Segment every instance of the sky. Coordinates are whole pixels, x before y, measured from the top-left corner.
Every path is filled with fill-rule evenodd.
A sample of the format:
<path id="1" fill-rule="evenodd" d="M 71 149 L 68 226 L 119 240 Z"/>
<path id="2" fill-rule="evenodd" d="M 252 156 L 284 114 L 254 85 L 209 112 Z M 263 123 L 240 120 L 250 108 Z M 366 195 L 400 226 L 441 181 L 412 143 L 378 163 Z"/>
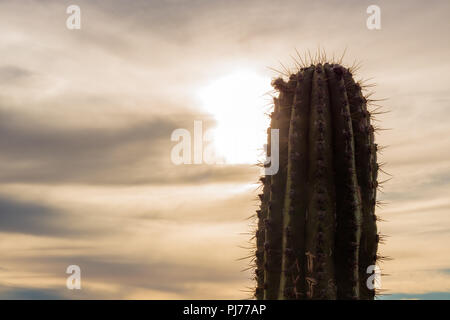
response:
<path id="1" fill-rule="evenodd" d="M 323 49 L 328 57 L 339 56 L 345 51 L 344 64 L 362 63 L 356 77 L 375 84 L 374 95 L 387 113 L 378 116 L 376 125 L 387 130 L 377 132 L 377 144 L 386 146 L 379 158 L 392 179 L 384 184 L 380 199 L 385 204 L 376 212 L 384 220 L 378 227 L 386 239 L 379 252 L 393 259 L 381 263 L 383 299 L 450 299 L 450 135 L 449 122 L 450 44 L 444 36 L 450 32 L 448 1 L 313 1 L 183 0 L 150 1 L 44 0 L 0 1 L 0 9 L 0 299 L 247 299 L 254 284 L 245 256 L 251 255 L 250 235 L 255 223 L 247 218 L 257 209 L 259 167 L 255 166 L 260 156 L 271 105 L 270 82 L 283 69 L 295 70 L 296 50 L 302 54 Z M 195 141 L 194 121 L 201 121 L 203 131 L 212 130 L 214 150 L 224 158 L 224 164 L 174 164 L 170 155 L 176 143 L 170 139 L 176 129 L 186 129 Z M 66 267 L 77 264 L 81 269 L 81 290 L 66 289 Z M 381 8 L 381 30 L 367 29 L 367 6 L 374 4 Z M 81 8 L 81 29 L 69 30 L 66 25 L 68 6 L 75 4 Z"/>

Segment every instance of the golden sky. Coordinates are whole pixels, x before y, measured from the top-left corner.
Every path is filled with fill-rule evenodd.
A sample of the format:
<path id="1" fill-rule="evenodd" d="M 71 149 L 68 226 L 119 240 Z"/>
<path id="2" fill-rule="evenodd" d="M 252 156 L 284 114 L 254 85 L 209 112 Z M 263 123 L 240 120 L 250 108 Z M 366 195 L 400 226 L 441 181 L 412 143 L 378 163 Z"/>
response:
<path id="1" fill-rule="evenodd" d="M 249 261 L 237 259 L 249 255 L 248 241 L 253 221 L 245 219 L 257 209 L 258 168 L 253 165 L 259 158 L 270 108 L 270 80 L 278 75 L 268 67 L 296 69 L 291 56 L 323 48 L 329 56 L 345 53 L 344 64 L 363 63 L 357 77 L 376 83 L 374 98 L 388 98 L 381 103 L 389 113 L 378 116 L 378 126 L 392 130 L 380 131 L 376 142 L 386 146 L 380 158 L 393 179 L 385 184 L 379 199 L 387 203 L 377 213 L 386 221 L 380 224 L 381 233 L 388 236 L 379 253 L 395 258 L 380 265 L 388 276 L 382 278 L 382 287 L 395 298 L 450 298 L 450 137 L 449 86 L 450 80 L 449 1 L 313 1 L 181 0 L 151 1 L 34 0 L 14 1 L 0 1 L 0 281 L 0 298 L 33 298 L 240 299 L 250 297 L 251 271 L 244 271 Z M 214 147 L 225 156 L 225 165 L 175 165 L 171 162 L 172 132 L 181 127 L 193 132 L 194 120 L 202 121 L 204 129 L 215 128 Z M 73 264 L 81 266 L 82 290 L 66 290 L 66 267 Z M 368 30 L 366 8 L 373 3 L 381 7 L 381 30 Z M 81 8 L 81 30 L 66 28 L 67 6 L 74 4 Z M 239 141 L 242 147 L 235 150 L 229 140 Z"/>

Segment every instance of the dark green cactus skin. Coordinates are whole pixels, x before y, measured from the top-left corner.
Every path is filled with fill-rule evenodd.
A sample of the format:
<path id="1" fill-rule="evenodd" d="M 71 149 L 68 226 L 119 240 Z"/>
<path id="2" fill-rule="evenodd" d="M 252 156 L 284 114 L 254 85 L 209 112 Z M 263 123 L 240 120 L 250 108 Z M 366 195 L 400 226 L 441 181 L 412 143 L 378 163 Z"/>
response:
<path id="1" fill-rule="evenodd" d="M 362 231 L 359 250 L 360 262 L 361 267 L 359 271 L 360 283 L 360 294 L 363 299 L 373 299 L 375 294 L 373 290 L 368 290 L 366 282 L 369 275 L 363 267 L 375 264 L 379 238 L 377 230 L 375 211 L 377 183 L 378 166 L 377 161 L 377 146 L 374 142 L 374 132 L 373 128 L 370 124 L 370 114 L 367 109 L 366 100 L 362 94 L 359 86 L 348 73 L 344 73 L 344 78 L 350 105 L 350 111 L 352 115 L 352 123 L 353 127 L 358 128 L 355 132 L 355 151 L 357 155 L 356 160 L 357 175 L 361 192 L 363 221 L 367 221 L 362 226 Z"/>
<path id="2" fill-rule="evenodd" d="M 255 297 L 261 299 L 374 299 L 375 291 L 367 288 L 367 267 L 376 263 L 379 237 L 377 231 L 375 211 L 377 180 L 376 146 L 366 100 L 362 94 L 360 86 L 354 81 L 351 72 L 340 65 L 325 63 L 303 68 L 296 74 L 291 75 L 288 82 L 278 78 L 273 84 L 279 95 L 274 101 L 275 107 L 271 117 L 271 129 L 279 129 L 279 171 L 275 175 L 262 177 L 263 191 L 260 196 L 261 206 L 258 212 L 258 229 L 256 233 L 256 273 L 257 285 Z M 268 132 L 268 150 L 270 150 L 270 132 Z"/>

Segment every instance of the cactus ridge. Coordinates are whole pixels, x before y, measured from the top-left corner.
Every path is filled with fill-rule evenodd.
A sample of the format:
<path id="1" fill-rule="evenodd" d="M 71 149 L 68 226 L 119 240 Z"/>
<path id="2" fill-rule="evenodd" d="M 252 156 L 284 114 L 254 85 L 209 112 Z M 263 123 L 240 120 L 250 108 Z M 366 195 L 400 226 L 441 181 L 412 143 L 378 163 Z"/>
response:
<path id="1" fill-rule="evenodd" d="M 280 94 L 274 100 L 274 109 L 268 134 L 268 150 L 270 150 L 270 129 L 279 129 L 279 171 L 274 175 L 261 177 L 263 187 L 260 207 L 257 211 L 256 252 L 255 264 L 256 284 L 255 299 L 374 299 L 376 291 L 368 289 L 366 283 L 370 274 L 366 273 L 367 267 L 376 264 L 378 244 L 380 239 L 377 229 L 375 212 L 378 174 L 377 149 L 374 139 L 374 128 L 371 123 L 371 115 L 367 108 L 368 100 L 362 93 L 361 84 L 353 80 L 352 68 L 345 68 L 337 63 L 323 63 L 319 61 L 290 75 L 288 82 L 279 77 L 271 83 Z"/>

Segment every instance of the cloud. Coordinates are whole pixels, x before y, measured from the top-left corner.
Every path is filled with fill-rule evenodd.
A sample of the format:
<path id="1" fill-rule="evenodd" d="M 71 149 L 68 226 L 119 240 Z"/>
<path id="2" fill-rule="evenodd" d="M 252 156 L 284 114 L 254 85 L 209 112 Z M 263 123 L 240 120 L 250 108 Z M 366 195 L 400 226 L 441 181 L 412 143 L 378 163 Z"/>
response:
<path id="1" fill-rule="evenodd" d="M 30 78 L 34 73 L 28 70 L 21 68 L 17 66 L 8 65 L 6 66 L 0 66 L 0 83 L 11 83 L 11 82 L 15 83 L 22 80 Z"/>
<path id="2" fill-rule="evenodd" d="M 189 227 L 179 230 L 179 239 L 166 234 L 156 235 L 153 230 L 150 234 L 153 240 L 142 238 L 147 243 L 137 242 L 131 234 L 127 243 L 118 243 L 116 247 L 106 246 L 99 241 L 88 250 L 65 248 L 47 251 L 37 248 L 24 254 L 10 253 L 5 256 L 5 267 L 1 274 L 2 278 L 10 279 L 8 286 L 23 288 L 64 291 L 63 296 L 73 298 L 128 298 L 140 292 L 146 292 L 148 298 L 181 297 L 185 296 L 209 298 L 221 297 L 232 288 L 238 288 L 247 275 L 238 271 L 244 264 L 237 265 L 227 247 L 220 244 L 216 248 L 226 255 L 216 253 L 203 241 L 208 237 L 210 243 L 217 243 L 218 235 L 207 237 L 205 230 L 197 232 L 206 234 L 200 236 L 187 238 Z M 65 289 L 66 267 L 75 264 L 81 267 L 82 291 L 74 295 Z M 211 287 L 222 287 L 222 291 L 216 292 L 196 291 L 199 287 L 204 288 Z M 173 227 L 168 226 L 166 233 L 174 231 Z M 157 247 L 166 242 L 166 247 Z M 176 243 L 183 239 L 183 243 Z"/>
<path id="3" fill-rule="evenodd" d="M 178 128 L 186 128 L 192 132 L 193 121 L 200 118 L 189 114 L 176 117 L 153 117 L 121 126 L 87 127 L 65 127 L 52 124 L 35 118 L 13 113 L 0 112 L 0 168 L 0 180 L 4 183 L 48 183 L 121 184 L 140 184 L 199 183 L 211 181 L 234 181 L 254 177 L 255 169 L 248 165 L 227 166 L 199 165 L 175 166 L 170 159 L 171 150 L 177 143 L 170 140 L 172 131 Z M 212 120 L 208 116 L 204 122 L 205 127 L 211 126 Z"/>
<path id="4" fill-rule="evenodd" d="M 182 264 L 178 261 L 173 261 L 161 262 L 153 261 L 152 257 L 138 259 L 129 257 L 113 256 L 98 255 L 94 256 L 82 256 L 72 255 L 67 257 L 43 256 L 38 260 L 34 259 L 25 259 L 21 261 L 24 263 L 29 262 L 33 264 L 35 271 L 38 271 L 57 274 L 66 269 L 68 265 L 75 264 L 81 267 L 82 279 L 85 282 L 84 289 L 93 290 L 89 284 L 99 282 L 112 284 L 119 288 L 148 289 L 163 292 L 177 292 L 182 294 L 189 290 L 188 283 L 203 282 L 209 282 L 224 283 L 239 279 L 241 275 L 235 275 L 231 272 L 227 272 L 224 268 L 219 268 L 209 265 L 194 264 L 190 263 Z M 126 295 L 127 291 L 119 294 Z"/>
<path id="5" fill-rule="evenodd" d="M 35 289 L 23 287 L 14 287 L 0 286 L 0 298 L 3 300 L 58 300 L 65 299 L 61 292 L 57 290 L 47 289 Z"/>
<path id="6" fill-rule="evenodd" d="M 105 233 L 113 231 L 116 228 L 103 225 L 92 225 L 62 209 L 48 205 L 26 200 L 13 199 L 4 195 L 0 195 L 0 232 L 7 233 L 17 233 L 35 236 L 65 238 L 75 238 L 81 236 L 98 237 Z"/>
<path id="7" fill-rule="evenodd" d="M 36 235 L 60 235 L 69 233 L 79 233 L 81 230 L 72 230 L 66 226 L 69 221 L 65 221 L 62 216 L 49 207 L 33 203 L 10 200 L 0 196 L 0 232 L 14 232 L 31 234 Z"/>

